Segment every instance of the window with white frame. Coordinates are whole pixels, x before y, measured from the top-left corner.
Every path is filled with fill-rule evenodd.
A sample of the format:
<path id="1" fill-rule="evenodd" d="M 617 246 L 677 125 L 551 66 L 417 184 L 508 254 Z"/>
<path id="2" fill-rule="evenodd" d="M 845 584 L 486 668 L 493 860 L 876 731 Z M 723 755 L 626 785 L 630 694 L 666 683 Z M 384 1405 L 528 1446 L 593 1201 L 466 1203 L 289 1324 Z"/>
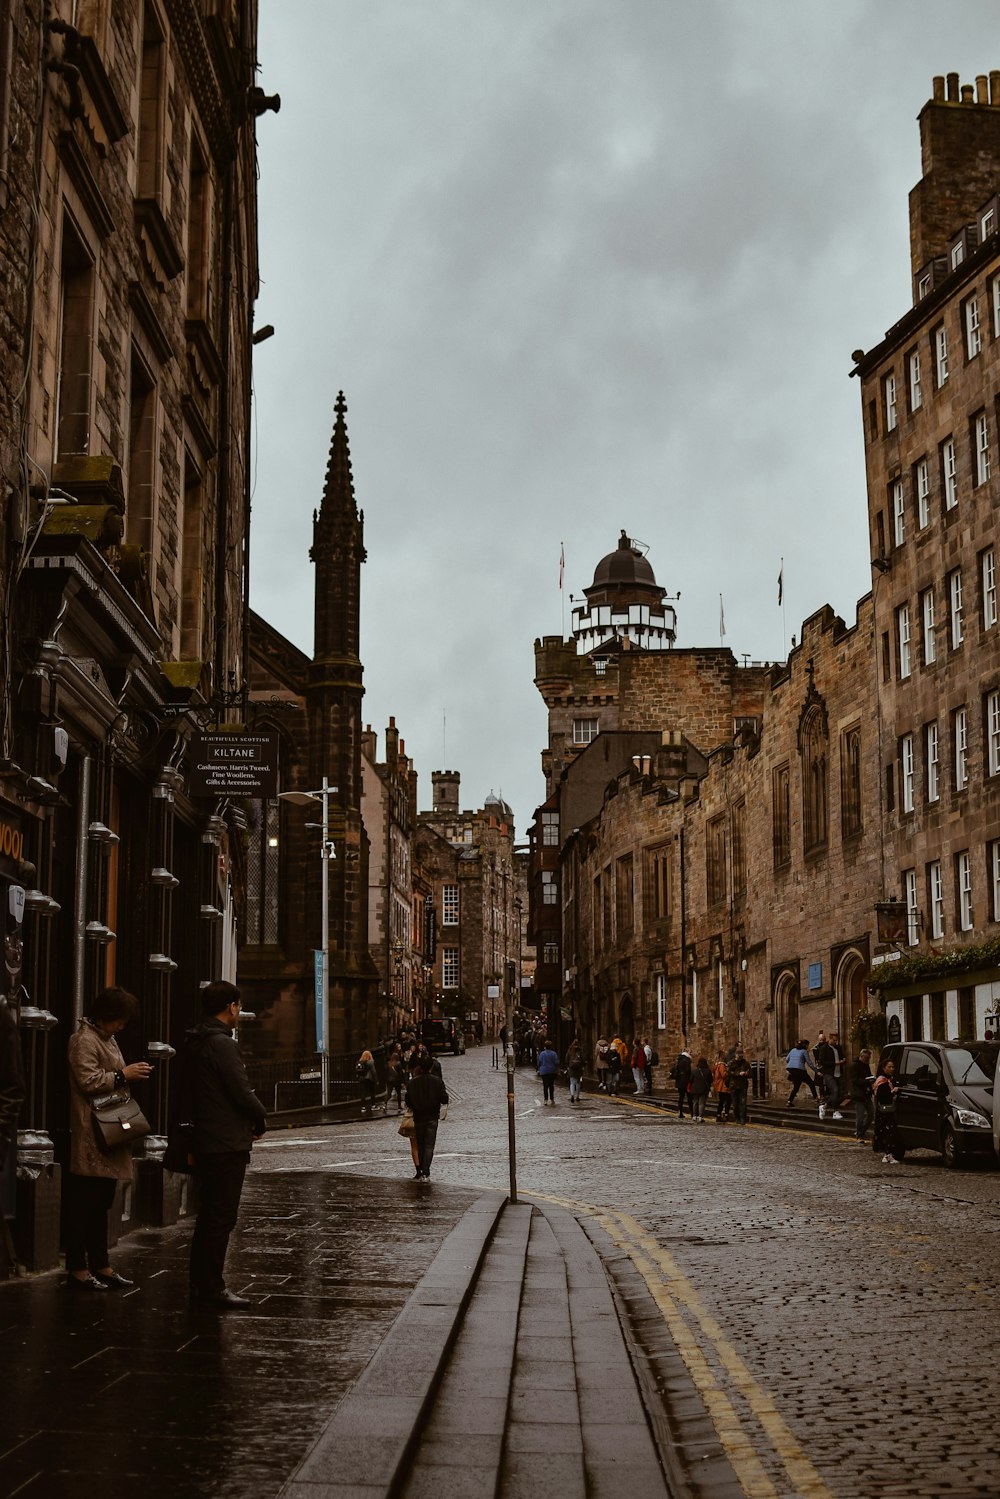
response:
<path id="1" fill-rule="evenodd" d="M 995 922 L 1000 921 L 1000 840 L 991 842 L 987 846 L 987 867 L 990 885 L 991 899 L 991 919 Z"/>
<path id="2" fill-rule="evenodd" d="M 958 901 L 958 922 L 960 931 L 968 931 L 972 929 L 973 923 L 972 890 L 972 869 L 970 852 L 966 850 L 956 854 L 956 886 Z"/>
<path id="3" fill-rule="evenodd" d="M 442 947 L 442 988 L 447 989 L 457 989 L 459 985 L 459 949 L 455 947 Z"/>
<path id="4" fill-rule="evenodd" d="M 926 794 L 928 803 L 933 803 L 939 800 L 940 788 L 939 733 L 937 721 L 932 721 L 925 726 Z"/>
<path id="5" fill-rule="evenodd" d="M 696 968 L 692 968 L 690 972 L 691 990 L 691 1021 L 693 1025 L 698 1023 L 699 998 L 698 989 L 698 976 Z"/>
<path id="6" fill-rule="evenodd" d="M 897 425 L 897 391 L 895 374 L 891 373 L 884 378 L 884 390 L 886 431 L 893 431 Z"/>
<path id="7" fill-rule="evenodd" d="M 459 924 L 459 886 L 455 884 L 447 884 L 442 886 L 442 926 L 451 926 Z"/>
<path id="8" fill-rule="evenodd" d="M 982 572 L 982 609 L 983 629 L 988 630 L 997 624 L 997 600 L 995 558 L 995 549 L 991 547 L 983 551 L 981 568 Z"/>
<path id="9" fill-rule="evenodd" d="M 955 444 L 953 438 L 949 437 L 941 444 L 941 459 L 942 481 L 944 500 L 946 510 L 953 508 L 957 503 L 957 469 Z"/>
<path id="10" fill-rule="evenodd" d="M 901 680 L 909 677 L 911 673 L 911 634 L 910 611 L 909 604 L 904 604 L 897 611 L 897 622 L 899 674 Z"/>
<path id="11" fill-rule="evenodd" d="M 938 326 L 933 336 L 936 378 L 937 386 L 941 387 L 947 381 L 949 372 L 948 359 L 948 345 L 947 330 L 942 326 Z"/>
<path id="12" fill-rule="evenodd" d="M 924 299 L 930 292 L 932 285 L 932 279 L 930 274 L 924 274 L 919 278 L 917 288 L 918 300 Z"/>
<path id="13" fill-rule="evenodd" d="M 543 811 L 542 816 L 542 841 L 544 847 L 557 847 L 559 842 L 559 812 Z"/>
<path id="14" fill-rule="evenodd" d="M 722 1018 L 724 1014 L 724 967 L 721 957 L 716 959 L 716 983 L 717 1005 L 717 1017 Z"/>
<path id="15" fill-rule="evenodd" d="M 985 725 L 987 744 L 987 774 L 991 777 L 1000 774 L 1000 691 L 994 690 L 985 696 Z"/>
<path id="16" fill-rule="evenodd" d="M 992 281 L 992 298 L 993 330 L 994 338 L 1000 338 L 1000 275 L 996 275 Z"/>
<path id="17" fill-rule="evenodd" d="M 935 608 L 934 588 L 928 588 L 921 595 L 921 603 L 923 658 L 924 665 L 931 665 L 936 659 Z"/>
<path id="18" fill-rule="evenodd" d="M 928 526 L 930 517 L 929 506 L 929 464 L 927 458 L 922 458 L 915 466 L 915 484 L 917 503 L 918 528 L 922 530 Z"/>
<path id="19" fill-rule="evenodd" d="M 597 737 L 599 730 L 599 722 L 597 718 L 582 718 L 573 720 L 573 745 L 586 745 L 590 743 Z"/>
<path id="20" fill-rule="evenodd" d="M 991 469 L 989 443 L 988 420 L 984 410 L 975 417 L 973 426 L 975 450 L 976 478 L 977 487 L 989 480 Z"/>
<path id="21" fill-rule="evenodd" d="M 542 890 L 543 904 L 550 905 L 554 905 L 558 903 L 558 892 L 554 874 L 550 871 L 542 871 Z"/>
<path id="22" fill-rule="evenodd" d="M 901 737 L 900 742 L 901 788 L 901 804 L 903 813 L 911 813 L 914 809 L 914 742 L 912 733 Z"/>
<path id="23" fill-rule="evenodd" d="M 559 957 L 559 952 L 558 943 L 554 942 L 545 942 L 543 945 L 543 963 L 550 965 L 558 963 Z"/>
<path id="24" fill-rule="evenodd" d="M 956 793 L 964 790 L 968 783 L 968 718 L 967 709 L 963 707 L 956 710 L 954 714 L 954 787 Z"/>
<path id="25" fill-rule="evenodd" d="M 907 912 L 907 937 L 908 945 L 913 946 L 917 945 L 919 941 L 919 913 L 917 901 L 917 876 L 915 868 L 904 872 L 903 877 L 905 897 Z"/>
<path id="26" fill-rule="evenodd" d="M 915 351 L 910 354 L 908 361 L 910 402 L 910 411 L 916 411 L 922 404 L 922 397 L 920 359 L 919 352 Z"/>
<path id="27" fill-rule="evenodd" d="M 949 574 L 950 628 L 951 645 L 954 650 L 962 644 L 964 636 L 961 571 L 957 569 Z"/>
<path id="28" fill-rule="evenodd" d="M 952 270 L 956 269 L 964 260 L 965 256 L 964 242 L 960 241 L 952 247 L 950 256 L 951 268 Z"/>
<path id="29" fill-rule="evenodd" d="M 982 340 L 978 297 L 973 296 L 965 303 L 966 352 L 969 360 L 973 359 L 981 352 Z"/>
<path id="30" fill-rule="evenodd" d="M 944 933 L 944 904 L 942 870 L 940 862 L 936 861 L 928 865 L 927 875 L 928 879 L 928 900 L 930 915 L 930 937 L 939 939 Z"/>
<path id="31" fill-rule="evenodd" d="M 995 228 L 995 213 L 992 207 L 984 212 L 980 218 L 980 242 L 984 241 L 987 237 L 993 233 Z"/>
<path id="32" fill-rule="evenodd" d="M 666 1027 L 666 1003 L 667 999 L 666 988 L 666 975 L 660 973 L 655 976 L 656 1009 L 657 1017 L 657 1028 L 663 1031 Z"/>
<path id="33" fill-rule="evenodd" d="M 904 492 L 902 480 L 898 479 L 892 484 L 892 501 L 894 541 L 896 546 L 902 546 L 905 541 L 905 509 Z"/>

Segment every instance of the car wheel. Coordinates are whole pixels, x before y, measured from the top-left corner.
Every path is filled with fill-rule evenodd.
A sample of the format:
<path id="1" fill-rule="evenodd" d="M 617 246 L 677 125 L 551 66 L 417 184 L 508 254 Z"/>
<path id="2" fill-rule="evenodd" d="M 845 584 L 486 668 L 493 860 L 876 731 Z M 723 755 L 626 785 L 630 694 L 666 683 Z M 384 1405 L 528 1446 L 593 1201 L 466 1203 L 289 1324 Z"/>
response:
<path id="1" fill-rule="evenodd" d="M 961 1163 L 961 1154 L 953 1127 L 947 1123 L 942 1128 L 941 1148 L 945 1166 L 950 1169 L 957 1169 Z"/>

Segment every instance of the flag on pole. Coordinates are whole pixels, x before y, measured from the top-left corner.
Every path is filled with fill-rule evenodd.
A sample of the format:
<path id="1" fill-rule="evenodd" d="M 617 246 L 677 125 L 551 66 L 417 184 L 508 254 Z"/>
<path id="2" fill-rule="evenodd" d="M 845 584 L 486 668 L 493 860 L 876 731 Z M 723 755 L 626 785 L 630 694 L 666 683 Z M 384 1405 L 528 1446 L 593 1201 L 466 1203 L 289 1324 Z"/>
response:
<path id="1" fill-rule="evenodd" d="M 782 604 L 783 596 L 783 561 L 779 572 L 777 584 L 777 601 L 779 606 Z"/>
<path id="2" fill-rule="evenodd" d="M 720 641 L 724 639 L 726 633 L 725 626 L 723 599 L 721 592 L 720 595 L 720 610 L 719 625 Z"/>
<path id="3" fill-rule="evenodd" d="M 560 550 L 559 571 L 559 588 L 561 592 L 564 584 L 564 571 L 565 567 L 564 548 L 563 542 L 561 544 Z"/>

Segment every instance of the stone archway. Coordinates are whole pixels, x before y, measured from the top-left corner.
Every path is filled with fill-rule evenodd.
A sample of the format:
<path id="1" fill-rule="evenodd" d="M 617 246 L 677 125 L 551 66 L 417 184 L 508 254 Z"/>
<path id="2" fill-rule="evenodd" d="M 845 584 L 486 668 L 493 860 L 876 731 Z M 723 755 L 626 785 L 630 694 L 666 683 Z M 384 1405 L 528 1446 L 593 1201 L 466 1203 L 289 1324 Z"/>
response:
<path id="1" fill-rule="evenodd" d="M 794 973 L 787 971 L 780 975 L 775 986 L 774 1001 L 775 1031 L 775 1048 L 780 1058 L 786 1055 L 799 1039 L 799 993 L 798 984 Z"/>
<path id="2" fill-rule="evenodd" d="M 853 949 L 843 954 L 838 965 L 835 983 L 838 1023 L 842 1049 L 848 1045 L 852 1026 L 857 1016 L 865 1007 L 865 995 L 863 978 L 868 966 L 860 953 Z"/>
<path id="3" fill-rule="evenodd" d="M 618 1034 L 625 1040 L 630 1043 L 635 1034 L 635 1020 L 633 1000 L 631 995 L 627 990 L 621 997 L 619 1004 L 619 1017 Z"/>

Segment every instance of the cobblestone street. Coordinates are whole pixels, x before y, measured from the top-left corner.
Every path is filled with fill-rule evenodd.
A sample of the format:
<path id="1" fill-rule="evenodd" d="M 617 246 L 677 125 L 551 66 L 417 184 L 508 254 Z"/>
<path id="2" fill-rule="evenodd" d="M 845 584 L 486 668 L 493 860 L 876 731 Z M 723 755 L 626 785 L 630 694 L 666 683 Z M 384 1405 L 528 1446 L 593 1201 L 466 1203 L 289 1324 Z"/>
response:
<path id="1" fill-rule="evenodd" d="M 936 1157 L 915 1155 L 893 1168 L 849 1141 L 761 1127 L 696 1126 L 634 1101 L 593 1096 L 543 1109 L 538 1081 L 522 1068 L 516 1082 L 519 1193 L 571 1207 L 619 1280 L 625 1263 L 646 1302 L 626 1292 L 638 1342 L 670 1401 L 678 1352 L 711 1421 L 714 1442 L 752 1499 L 887 1499 L 891 1496 L 995 1496 L 1000 1490 L 993 1444 L 983 1436 L 1000 1341 L 995 1312 L 999 1175 L 985 1168 L 947 1173 Z M 256 1148 L 229 1280 L 255 1301 L 251 1314 L 221 1320 L 192 1314 L 185 1297 L 188 1226 L 136 1234 L 121 1243 L 116 1259 L 138 1282 L 138 1290 L 99 1306 L 69 1298 L 54 1274 L 0 1288 L 0 1351 L 7 1367 L 19 1367 L 0 1414 L 0 1495 L 106 1494 L 119 1474 L 142 1474 L 146 1499 L 225 1495 L 237 1499 L 272 1499 L 371 1358 L 445 1237 L 484 1189 L 507 1190 L 505 1085 L 485 1048 L 442 1061 L 452 1098 L 429 1188 L 412 1183 L 408 1146 L 398 1137 L 394 1114 L 334 1127 L 274 1131 Z"/>
<path id="2" fill-rule="evenodd" d="M 523 1068 L 516 1081 L 519 1192 L 573 1202 L 633 1256 L 662 1306 L 669 1331 L 690 1342 L 688 1365 L 749 1496 L 997 1496 L 1000 1480 L 993 1444 L 983 1440 L 982 1415 L 991 1408 L 1000 1334 L 996 1313 L 1000 1175 L 983 1167 L 947 1172 L 936 1155 L 918 1154 L 891 1168 L 856 1143 L 764 1128 L 691 1124 L 629 1100 L 587 1096 L 573 1107 L 561 1091 L 556 1107 L 542 1108 L 540 1084 Z M 467 1187 L 507 1188 L 505 1090 L 485 1048 L 442 1062 L 454 1102 L 438 1137 L 435 1182 Z M 408 1174 L 409 1158 L 391 1115 L 335 1131 L 311 1130 L 273 1136 L 255 1158 L 256 1171 L 325 1171 L 396 1177 Z"/>

